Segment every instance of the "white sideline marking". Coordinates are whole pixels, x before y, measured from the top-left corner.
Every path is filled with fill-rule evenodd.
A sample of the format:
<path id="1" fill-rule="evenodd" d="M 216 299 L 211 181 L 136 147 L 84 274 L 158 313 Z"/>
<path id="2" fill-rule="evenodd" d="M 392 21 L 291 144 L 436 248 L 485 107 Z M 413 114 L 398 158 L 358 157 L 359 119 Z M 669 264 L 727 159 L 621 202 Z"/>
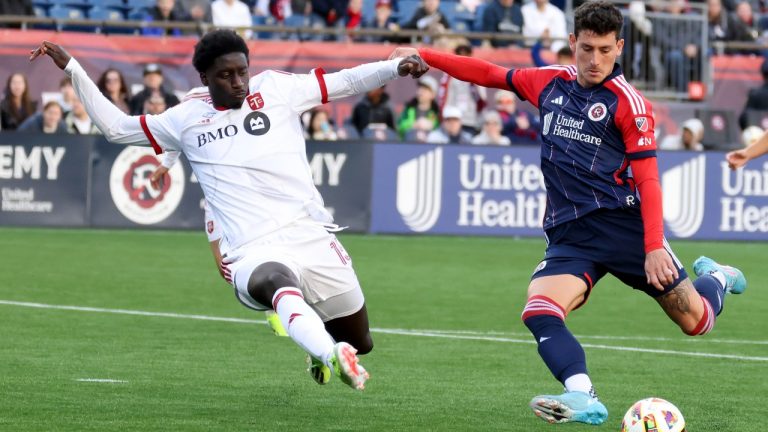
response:
<path id="1" fill-rule="evenodd" d="M 260 320 L 171 313 L 75 306 L 44 304 L 40 303 L 0 300 L 0 305 L 4 305 L 48 309 L 144 316 L 186 319 L 254 324 L 253 323 L 265 324 L 266 320 Z M 535 342 L 529 338 L 523 339 L 495 336 L 498 332 L 483 333 L 468 331 L 419 330 L 371 328 L 372 332 L 387 334 L 453 339 L 462 340 L 471 340 L 526 344 L 534 344 Z M 634 352 L 665 354 L 671 355 L 749 361 L 768 362 L 768 357 L 681 351 L 591 344 L 582 344 L 583 347 L 588 348 Z M 610 339 L 622 339 L 621 337 L 599 336 L 593 336 L 597 338 Z M 745 343 L 765 344 L 767 341 L 741 341 Z M 664 340 L 678 341 L 674 339 L 666 339 Z M 655 340 L 653 337 L 648 340 Z"/>
<path id="2" fill-rule="evenodd" d="M 75 381 L 82 382 L 87 382 L 106 383 L 128 383 L 128 381 L 124 380 L 110 379 L 88 378 L 78 378 L 80 379 L 75 379 Z"/>

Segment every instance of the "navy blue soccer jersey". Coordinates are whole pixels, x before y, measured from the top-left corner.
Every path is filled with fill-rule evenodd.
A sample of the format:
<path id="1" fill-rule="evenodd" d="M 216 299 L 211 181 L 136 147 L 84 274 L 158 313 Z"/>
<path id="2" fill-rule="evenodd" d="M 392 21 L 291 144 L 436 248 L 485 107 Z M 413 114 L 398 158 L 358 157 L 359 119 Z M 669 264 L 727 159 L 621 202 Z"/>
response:
<path id="1" fill-rule="evenodd" d="M 543 225 L 545 230 L 580 217 L 600 208 L 625 208 L 640 209 L 629 167 L 629 160 L 655 157 L 654 121 L 650 103 L 626 81 L 619 66 L 615 65 L 613 71 L 601 85 L 585 88 L 576 82 L 576 66 L 556 66 L 510 70 L 507 75 L 507 84 L 518 96 L 539 108 L 542 128 L 541 166 L 547 191 L 547 207 Z"/>

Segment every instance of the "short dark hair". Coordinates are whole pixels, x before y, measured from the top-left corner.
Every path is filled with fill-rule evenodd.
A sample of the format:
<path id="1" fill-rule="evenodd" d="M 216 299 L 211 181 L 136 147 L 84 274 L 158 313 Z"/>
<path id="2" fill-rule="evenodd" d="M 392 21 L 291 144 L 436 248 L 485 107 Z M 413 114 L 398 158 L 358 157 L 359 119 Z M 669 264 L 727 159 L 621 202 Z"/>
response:
<path id="1" fill-rule="evenodd" d="M 245 54 L 247 61 L 249 57 L 249 51 L 246 42 L 236 33 L 232 30 L 222 29 L 218 29 L 205 34 L 195 46 L 192 64 L 199 73 L 203 73 L 208 70 L 218 57 L 235 52 L 239 52 Z"/>
<path id="2" fill-rule="evenodd" d="M 564 46 L 557 51 L 556 55 L 559 57 L 573 57 L 573 52 L 569 46 Z"/>
<path id="3" fill-rule="evenodd" d="M 621 36 L 623 24 L 623 18 L 619 9 L 610 1 L 599 0 L 587 2 L 578 7 L 574 12 L 574 34 L 577 38 L 581 31 L 589 31 L 593 32 L 597 35 L 603 36 L 614 32 L 618 40 Z"/>

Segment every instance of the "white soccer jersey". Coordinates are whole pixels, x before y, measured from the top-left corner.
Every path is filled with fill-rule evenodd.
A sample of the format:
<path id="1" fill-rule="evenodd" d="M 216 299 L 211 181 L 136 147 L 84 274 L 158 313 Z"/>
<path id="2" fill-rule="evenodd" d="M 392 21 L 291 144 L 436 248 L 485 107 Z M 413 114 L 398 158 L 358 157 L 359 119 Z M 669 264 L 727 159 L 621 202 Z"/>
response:
<path id="1" fill-rule="evenodd" d="M 147 140 L 159 154 L 164 150 L 183 152 L 192 166 L 216 221 L 223 233 L 223 241 L 228 249 L 236 249 L 264 235 L 301 218 L 309 216 L 320 222 L 331 222 L 332 218 L 324 209 L 322 199 L 314 185 L 307 159 L 300 114 L 305 111 L 328 101 L 374 89 L 397 77 L 399 59 L 368 64 L 326 75 L 321 68 L 303 75 L 268 70 L 252 77 L 249 82 L 249 93 L 240 109 L 218 109 L 212 105 L 206 88 L 197 88 L 190 92 L 183 102 L 161 114 L 135 117 L 126 116 L 105 99 L 73 58 L 65 69 L 72 77 L 74 86 L 89 113 L 110 141 L 126 144 L 147 145 Z"/>

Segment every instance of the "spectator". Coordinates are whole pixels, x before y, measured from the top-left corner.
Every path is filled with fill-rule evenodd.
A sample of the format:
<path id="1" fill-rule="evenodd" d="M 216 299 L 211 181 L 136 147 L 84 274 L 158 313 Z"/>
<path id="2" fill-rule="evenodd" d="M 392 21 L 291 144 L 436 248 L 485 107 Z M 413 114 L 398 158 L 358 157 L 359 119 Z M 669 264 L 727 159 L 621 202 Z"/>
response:
<path id="1" fill-rule="evenodd" d="M 745 129 L 744 129 L 741 135 L 741 141 L 744 147 L 748 147 L 754 144 L 758 140 L 762 137 L 765 132 L 761 127 L 757 126 L 749 126 Z"/>
<path id="2" fill-rule="evenodd" d="M 446 17 L 439 10 L 440 0 L 423 0 L 422 6 L 417 9 L 414 14 L 407 23 L 403 25 L 403 29 L 415 29 L 437 34 L 443 33 L 450 28 L 450 24 Z M 425 37 L 424 42 L 429 43 L 431 39 L 430 37 Z"/>
<path id="3" fill-rule="evenodd" d="M 763 80 L 763 84 L 759 87 L 749 90 L 748 97 L 745 106 L 739 117 L 739 125 L 742 130 L 745 130 L 749 125 L 749 113 L 752 111 L 768 111 L 768 59 L 765 59 L 761 66 L 761 72 Z"/>
<path id="4" fill-rule="evenodd" d="M 523 34 L 528 40 L 527 45 L 531 47 L 536 39 L 551 40 L 550 50 L 556 52 L 561 48 L 566 45 L 568 36 L 565 17 L 563 11 L 550 4 L 548 0 L 536 0 L 522 6 L 523 24 Z"/>
<path id="5" fill-rule="evenodd" d="M 685 121 L 682 125 L 680 135 L 666 136 L 659 145 L 659 149 L 664 150 L 680 150 L 701 151 L 705 150 L 701 142 L 704 134 L 704 125 L 699 119 L 693 118 Z"/>
<path id="6" fill-rule="evenodd" d="M 59 90 L 61 98 L 59 102 L 63 110 L 64 116 L 72 110 L 72 106 L 77 97 L 70 77 L 66 76 L 60 80 L 59 85 Z"/>
<path id="7" fill-rule="evenodd" d="M 415 97 L 406 103 L 400 117 L 398 124 L 398 132 L 402 138 L 406 138 L 409 131 L 413 129 L 417 122 L 421 123 L 425 120 L 429 123 L 428 131 L 436 129 L 439 125 L 439 108 L 435 100 L 437 92 L 438 86 L 437 80 L 429 75 L 425 75 L 418 80 L 417 87 L 417 92 Z M 423 130 L 427 124 L 420 125 L 419 130 Z"/>
<path id="8" fill-rule="evenodd" d="M 483 124 L 481 133 L 474 137 L 472 139 L 471 143 L 477 145 L 496 145 L 507 146 L 511 145 L 510 139 L 502 134 L 502 128 L 501 117 L 497 111 L 493 110 L 485 110 L 482 114 Z"/>
<path id="9" fill-rule="evenodd" d="M 67 132 L 66 126 L 63 121 L 63 111 L 60 104 L 55 99 L 47 102 L 43 108 L 43 111 L 27 118 L 17 129 L 18 132 L 33 132 L 49 134 L 55 134 L 59 133 L 66 134 Z"/>
<path id="10" fill-rule="evenodd" d="M 347 34 L 347 39 L 360 41 L 362 37 L 353 38 L 350 34 L 350 32 L 361 28 L 363 24 L 363 13 L 362 8 L 363 4 L 363 0 L 349 0 L 344 19 L 344 23 Z"/>
<path id="11" fill-rule="evenodd" d="M 442 120 L 440 128 L 434 130 L 427 135 L 427 143 L 440 144 L 471 144 L 472 138 L 471 134 L 463 130 L 461 122 L 462 114 L 460 108 L 453 106 L 445 106 L 442 112 Z"/>
<path id="12" fill-rule="evenodd" d="M 702 28 L 700 21 L 684 19 L 685 0 L 673 0 L 665 6 L 654 6 L 654 11 L 670 13 L 668 18 L 654 22 L 651 27 L 653 36 L 650 40 L 653 47 L 651 55 L 653 60 L 651 64 L 658 65 L 654 74 L 657 78 L 657 85 L 671 87 L 679 92 L 687 92 L 689 81 L 700 81 L 701 69 L 701 51 L 699 47 L 701 38 Z M 669 76 L 662 83 L 661 80 L 665 75 Z"/>
<path id="13" fill-rule="evenodd" d="M 33 16 L 35 15 L 32 0 L 0 0 L 0 16 L 5 15 L 12 15 Z M 0 24 L 0 28 L 19 28 L 20 24 Z"/>
<path id="14" fill-rule="evenodd" d="M 517 98 L 515 94 L 510 91 L 504 90 L 498 90 L 494 97 L 496 105 L 496 109 L 500 116 L 502 124 L 502 134 L 510 139 L 511 143 L 516 144 L 538 144 L 540 119 L 528 111 L 518 110 L 517 105 Z"/>
<path id="15" fill-rule="evenodd" d="M 741 1 L 736 5 L 735 14 L 737 18 L 741 21 L 750 33 L 755 40 L 758 36 L 757 23 L 754 16 L 752 5 L 747 1 Z"/>
<path id="16" fill-rule="evenodd" d="M 307 138 L 315 140 L 334 141 L 338 139 L 337 135 L 330 120 L 328 112 L 323 107 L 316 107 L 311 112 L 309 123 L 307 130 Z"/>
<path id="17" fill-rule="evenodd" d="M 109 68 L 105 71 L 104 71 L 98 80 L 97 85 L 102 94 L 106 97 L 116 106 L 122 111 L 129 115 L 130 111 L 130 94 L 124 78 L 121 72 L 114 68 Z"/>
<path id="18" fill-rule="evenodd" d="M 513 0 L 491 0 L 483 11 L 482 16 L 482 26 L 481 30 L 484 32 L 495 33 L 507 35 L 522 35 L 524 22 L 521 7 Z M 522 45 L 522 41 L 515 42 L 507 40 L 490 39 L 490 44 L 494 47 L 504 47 L 514 43 L 517 45 Z"/>
<path id="19" fill-rule="evenodd" d="M 364 28 L 370 29 L 389 30 L 394 32 L 400 29 L 396 19 L 392 15 L 392 4 L 391 0 L 377 0 L 375 4 L 375 14 L 373 18 L 364 22 Z M 389 42 L 397 42 L 399 39 L 393 36 L 383 36 L 371 35 L 365 37 L 365 41 L 374 43 Z"/>
<path id="20" fill-rule="evenodd" d="M 317 17 L 317 22 L 322 23 L 327 27 L 332 28 L 338 26 L 343 20 L 343 18 L 348 6 L 349 0 L 312 0 L 312 8 L 313 12 Z"/>
<path id="21" fill-rule="evenodd" d="M 175 106 L 179 103 L 179 99 L 173 94 L 164 89 L 163 84 L 164 77 L 160 66 L 154 63 L 150 63 L 144 67 L 143 76 L 144 89 L 132 97 L 130 101 L 130 109 L 132 115 L 142 115 L 144 108 L 144 103 L 154 90 L 160 91 L 163 95 L 167 107 Z"/>
<path id="22" fill-rule="evenodd" d="M 211 4 L 210 0 L 179 0 L 179 5 L 182 10 L 188 11 L 189 18 L 193 21 L 198 22 L 212 23 L 212 17 Z"/>
<path id="23" fill-rule="evenodd" d="M 85 135 L 86 134 L 101 134 L 101 132 L 90 118 L 81 101 L 77 98 L 75 98 L 72 109 L 63 119 L 69 134 Z"/>
<path id="24" fill-rule="evenodd" d="M 143 20 L 147 22 L 159 22 L 164 23 L 189 21 L 190 17 L 188 13 L 175 4 L 175 0 L 156 0 L 156 4 L 154 7 L 147 9 Z M 182 35 L 182 30 L 175 28 L 160 28 L 148 26 L 142 28 L 142 34 L 146 36 L 178 36 Z"/>
<path id="25" fill-rule="evenodd" d="M 165 99 L 160 91 L 156 90 L 155 89 L 145 101 L 143 111 L 144 114 L 155 115 L 161 114 L 167 109 L 167 105 Z"/>
<path id="26" fill-rule="evenodd" d="M 363 132 L 369 124 L 373 123 L 378 124 L 384 124 L 388 128 L 394 130 L 394 114 L 389 102 L 389 96 L 385 91 L 385 87 L 381 87 L 367 92 L 363 99 L 356 104 L 353 109 L 351 121 L 360 136 L 363 136 Z"/>
<path id="27" fill-rule="evenodd" d="M 486 88 L 453 78 L 445 72 L 441 78 L 438 93 L 438 107 L 454 106 L 462 112 L 462 127 L 473 136 L 478 132 L 479 120 L 479 114 L 484 108 L 486 104 Z M 462 43 L 454 49 L 455 54 L 465 56 L 472 56 L 472 47 L 467 43 Z"/>
<path id="28" fill-rule="evenodd" d="M 0 103 L 0 130 L 15 130 L 22 122 L 35 113 L 38 104 L 30 99 L 27 77 L 21 73 L 13 73 L 8 77 L 5 89 L 4 98 Z"/>
<path id="29" fill-rule="evenodd" d="M 253 32 L 249 29 L 253 25 L 251 13 L 248 5 L 239 0 L 216 0 L 211 4 L 212 18 L 212 22 L 215 27 L 226 27 L 235 28 L 246 39 L 251 39 Z M 240 32 L 241 28 L 249 28 L 244 31 Z"/>
<path id="30" fill-rule="evenodd" d="M 708 11 L 709 39 L 710 43 L 719 42 L 753 42 L 754 38 L 747 27 L 734 15 L 725 10 L 722 4 L 722 0 L 708 0 Z M 746 53 L 751 53 L 751 51 L 731 48 L 725 48 L 725 54 Z"/>
<path id="31" fill-rule="evenodd" d="M 574 64 L 574 58 L 573 53 L 569 46 L 566 45 L 558 50 L 556 54 L 556 59 L 554 64 L 561 65 L 570 65 Z M 542 40 L 538 40 L 531 49 L 531 55 L 533 63 L 537 67 L 544 67 L 552 65 L 552 64 L 544 60 L 541 55 L 541 51 L 543 44 Z"/>

